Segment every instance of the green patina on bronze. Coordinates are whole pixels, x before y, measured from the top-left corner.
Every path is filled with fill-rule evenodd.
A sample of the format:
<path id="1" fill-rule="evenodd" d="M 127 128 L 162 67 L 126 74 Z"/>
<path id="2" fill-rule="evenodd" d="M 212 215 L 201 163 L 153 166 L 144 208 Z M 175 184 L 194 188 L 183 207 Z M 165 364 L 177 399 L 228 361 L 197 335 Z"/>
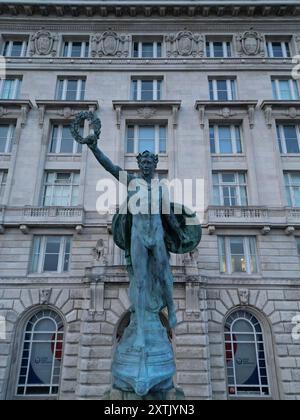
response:
<path id="1" fill-rule="evenodd" d="M 112 366 L 113 387 L 123 392 L 136 395 L 147 400 L 156 394 L 167 395 L 170 390 L 174 389 L 173 376 L 176 370 L 173 350 L 168 333 L 160 318 L 161 311 L 167 308 L 169 327 L 174 328 L 177 322 L 173 296 L 173 278 L 169 262 L 169 253 L 181 254 L 193 251 L 201 241 L 201 227 L 196 215 L 180 204 L 168 203 L 168 213 L 164 210 L 165 196 L 160 185 L 156 198 L 151 187 L 155 169 L 158 162 L 158 156 L 146 151 L 137 156 L 141 176 L 137 177 L 127 174 L 126 183 L 136 182 L 138 188 L 151 203 L 158 199 L 158 212 L 142 214 L 133 212 L 130 206 L 130 200 L 138 192 L 129 191 L 127 199 L 113 218 L 112 228 L 114 241 L 125 252 L 130 283 L 129 294 L 131 305 L 131 313 L 130 322 L 115 350 Z M 76 141 L 89 147 L 101 165 L 117 179 L 124 182 L 120 176 L 120 172 L 125 173 L 121 168 L 113 164 L 110 160 L 97 146 L 101 128 L 100 120 L 91 112 L 79 113 L 70 129 Z M 79 133 L 79 127 L 86 118 L 94 129 L 94 133 L 83 139 Z"/>

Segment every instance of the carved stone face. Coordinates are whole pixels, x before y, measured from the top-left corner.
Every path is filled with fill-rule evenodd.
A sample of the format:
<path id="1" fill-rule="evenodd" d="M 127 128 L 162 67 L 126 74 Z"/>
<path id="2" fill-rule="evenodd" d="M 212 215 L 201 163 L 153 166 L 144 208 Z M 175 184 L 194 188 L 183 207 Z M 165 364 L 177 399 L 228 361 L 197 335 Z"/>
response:
<path id="1" fill-rule="evenodd" d="M 143 175 L 149 177 L 150 175 L 151 179 L 153 177 L 156 166 L 156 165 L 151 157 L 150 156 L 148 157 L 144 157 L 140 160 L 139 165 L 139 167 Z"/>

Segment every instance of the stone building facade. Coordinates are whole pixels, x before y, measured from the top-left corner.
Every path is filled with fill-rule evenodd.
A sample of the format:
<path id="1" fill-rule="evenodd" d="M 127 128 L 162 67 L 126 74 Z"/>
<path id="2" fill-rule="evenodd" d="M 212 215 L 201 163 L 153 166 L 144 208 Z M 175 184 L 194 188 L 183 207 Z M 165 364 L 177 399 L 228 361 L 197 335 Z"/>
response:
<path id="1" fill-rule="evenodd" d="M 195 253 L 172 258 L 175 283 L 174 293 L 179 321 L 172 338 L 177 364 L 176 384 L 184 390 L 187 399 L 234 399 L 241 398 L 300 399 L 300 343 L 297 326 L 300 312 L 300 115 L 299 79 L 292 77 L 293 57 L 300 54 L 300 2 L 269 0 L 236 1 L 214 0 L 133 1 L 77 0 L 18 1 L 0 0 L 0 49 L 5 58 L 6 76 L 2 76 L 0 91 L 0 374 L 0 398 L 100 399 L 111 383 L 110 366 L 114 347 L 128 321 L 128 281 L 122 252 L 113 244 L 111 232 L 112 212 L 97 214 L 97 181 L 108 176 L 85 147 L 80 150 L 70 139 L 67 126 L 78 111 L 89 110 L 97 112 L 103 124 L 99 146 L 115 162 L 129 171 L 136 170 L 136 152 L 146 144 L 161 155 L 157 172 L 170 179 L 204 179 L 205 210 L 203 220 L 203 239 Z"/>

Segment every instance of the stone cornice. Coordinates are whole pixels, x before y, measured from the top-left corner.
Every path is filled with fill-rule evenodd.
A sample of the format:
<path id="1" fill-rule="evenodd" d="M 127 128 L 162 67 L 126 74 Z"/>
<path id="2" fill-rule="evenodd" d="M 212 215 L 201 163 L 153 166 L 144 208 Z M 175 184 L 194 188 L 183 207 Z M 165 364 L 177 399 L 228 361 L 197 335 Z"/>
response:
<path id="1" fill-rule="evenodd" d="M 181 100 L 174 101 L 163 100 L 159 101 L 113 101 L 113 107 L 116 112 L 117 127 L 120 128 L 121 120 L 123 111 L 135 111 L 135 117 L 142 119 L 150 119 L 156 116 L 158 110 L 166 110 L 171 111 L 173 119 L 173 125 L 176 126 L 177 124 L 177 120 L 178 112 L 181 106 Z M 163 116 L 160 112 L 159 116 L 162 117 Z"/>
<path id="2" fill-rule="evenodd" d="M 260 107 L 263 111 L 265 115 L 266 124 L 270 128 L 272 128 L 273 120 L 277 118 L 292 120 L 300 120 L 300 101 L 293 101 L 269 100 L 267 101 L 263 101 Z"/>
<path id="3" fill-rule="evenodd" d="M 250 128 L 253 128 L 255 123 L 255 111 L 258 101 L 252 100 L 254 101 L 248 100 L 244 101 L 228 101 L 224 102 L 218 101 L 196 101 L 195 106 L 199 113 L 200 124 L 201 128 L 205 128 L 205 122 L 206 118 L 215 118 L 223 120 L 229 120 L 243 118 L 248 115 L 249 122 Z"/>
<path id="4" fill-rule="evenodd" d="M 46 112 L 50 111 L 52 117 L 60 117 L 65 119 L 69 119 L 73 117 L 77 112 L 82 111 L 88 110 L 93 112 L 97 110 L 99 106 L 97 101 L 71 101 L 49 100 L 36 100 L 36 103 L 39 110 L 39 122 L 40 126 L 43 126 Z"/>
<path id="5" fill-rule="evenodd" d="M 94 15 L 105 17 L 113 15 L 117 17 L 130 16 L 130 17 L 143 16 L 149 17 L 155 15 L 162 17 L 169 16 L 185 16 L 192 17 L 201 15 L 206 17 L 211 15 L 221 17 L 225 15 L 238 16 L 282 16 L 289 15 L 294 16 L 300 14 L 300 2 L 297 0 L 276 0 L 230 0 L 147 0 L 143 1 L 133 0 L 130 1 L 120 0 L 48 0 L 44 1 L 32 0 L 0 0 L 0 9 L 2 13 L 14 16 L 21 14 L 26 16 L 39 15 L 46 16 L 55 15 L 61 17 L 66 15 L 72 16 L 76 18 L 83 15 L 87 17 L 93 17 Z"/>
<path id="6" fill-rule="evenodd" d="M 33 108 L 32 102 L 29 100 L 0 100 L 0 117 L 3 118 L 21 118 L 21 126 L 25 126 L 27 119 L 29 111 Z"/>

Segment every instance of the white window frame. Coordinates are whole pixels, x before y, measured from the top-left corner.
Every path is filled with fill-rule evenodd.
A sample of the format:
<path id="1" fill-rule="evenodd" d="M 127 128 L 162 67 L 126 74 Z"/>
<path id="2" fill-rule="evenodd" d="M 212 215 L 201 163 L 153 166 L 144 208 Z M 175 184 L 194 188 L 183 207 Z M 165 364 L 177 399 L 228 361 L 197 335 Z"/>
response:
<path id="1" fill-rule="evenodd" d="M 7 180 L 8 172 L 9 171 L 1 169 L 0 172 L 0 204 L 3 204 L 4 197 L 7 184 Z"/>
<path id="2" fill-rule="evenodd" d="M 27 40 L 21 40 L 16 39 L 12 40 L 6 40 L 4 43 L 3 52 L 3 56 L 5 51 L 6 52 L 5 57 L 11 57 L 16 58 L 21 57 L 25 57 L 27 52 L 28 42 Z M 11 55 L 13 47 L 13 43 L 16 42 L 22 42 L 22 46 L 21 55 L 19 56 L 13 56 Z M 7 47 L 6 49 L 6 45 L 8 45 Z"/>
<path id="3" fill-rule="evenodd" d="M 213 184 L 213 188 L 217 187 L 219 191 L 219 200 L 221 204 L 219 205 L 224 206 L 247 206 L 248 204 L 248 192 L 247 179 L 247 175 L 245 172 L 221 171 L 214 171 L 213 174 L 218 176 L 218 184 Z M 233 205 L 234 204 L 225 205 L 224 202 L 224 193 L 223 188 L 226 187 L 233 187 L 235 188 L 236 194 L 237 204 Z M 232 183 L 227 182 L 223 182 L 222 177 L 225 174 L 230 174 L 234 175 L 234 182 Z M 247 203 L 246 204 L 242 204 L 241 195 L 242 197 L 241 190 L 242 187 L 246 189 L 246 199 Z M 244 184 L 240 183 L 240 175 L 244 175 L 245 177 L 245 182 Z"/>
<path id="4" fill-rule="evenodd" d="M 297 124 L 277 124 L 277 136 L 278 138 L 278 134 L 281 137 L 276 139 L 280 142 L 281 146 L 282 154 L 294 154 L 294 153 L 287 152 L 286 140 L 284 130 L 284 125 L 290 125 L 296 128 L 296 132 L 299 149 L 299 152 L 295 154 L 300 155 L 300 126 Z M 279 129 L 279 133 L 278 132 L 278 128 Z"/>
<path id="5" fill-rule="evenodd" d="M 218 236 L 219 259 L 220 265 L 220 274 L 241 275 L 252 275 L 258 273 L 258 262 L 257 245 L 256 236 Z M 246 272 L 233 272 L 232 268 L 230 244 L 230 239 L 238 239 L 236 238 L 243 239 L 244 257 L 246 261 Z M 255 241 L 255 252 L 254 257 L 255 255 L 256 266 L 257 270 L 252 272 L 251 269 L 251 265 L 250 240 Z M 226 271 L 222 271 L 222 262 L 223 258 L 222 247 L 222 241 L 224 241 L 225 247 L 225 255 Z"/>
<path id="6" fill-rule="evenodd" d="M 70 153 L 60 152 L 63 138 L 62 136 L 63 134 L 63 128 L 67 125 L 61 124 L 53 124 L 51 128 L 51 132 L 49 145 L 49 149 L 48 153 L 51 154 L 59 154 L 61 155 L 68 154 Z M 54 128 L 57 127 L 57 135 L 56 148 L 54 152 L 51 152 L 51 149 L 53 137 Z M 76 142 L 74 138 L 73 141 L 73 149 L 71 153 L 69 154 L 81 154 L 82 152 L 78 150 L 80 146 L 78 142 Z"/>
<path id="7" fill-rule="evenodd" d="M 57 80 L 56 95 L 56 100 L 63 100 L 63 101 L 67 100 L 66 98 L 68 90 L 68 82 L 71 81 L 76 81 L 77 85 L 76 92 L 76 99 L 74 100 L 78 101 L 85 100 L 83 99 L 85 98 L 81 99 L 82 88 L 83 82 L 87 83 L 85 78 L 70 78 L 72 77 L 66 78 L 60 78 L 60 76 Z M 62 81 L 63 85 L 62 90 L 62 95 L 63 96 L 59 97 L 59 85 Z M 83 92 L 83 96 L 85 96 L 85 88 Z"/>
<path id="8" fill-rule="evenodd" d="M 283 41 L 269 40 L 268 42 L 267 40 L 267 45 L 268 57 L 271 58 L 278 58 L 276 59 L 285 58 L 290 58 L 291 56 L 291 46 L 289 41 Z M 276 42 L 279 43 L 280 41 L 283 54 L 283 56 L 281 57 L 274 57 L 273 45 L 272 44 Z M 289 46 L 289 51 L 290 55 L 288 55 L 288 51 L 286 47 L 286 44 L 290 45 Z"/>
<path id="9" fill-rule="evenodd" d="M 11 152 L 12 145 L 14 136 L 15 129 L 15 125 L 13 124 L 0 124 L 0 126 L 7 126 L 9 127 L 7 136 L 6 140 L 5 149 L 2 153 L 1 151 L 0 154 L 10 154 Z"/>
<path id="10" fill-rule="evenodd" d="M 152 82 L 152 100 L 157 102 L 158 98 L 158 93 L 160 93 L 160 99 L 158 100 L 161 100 L 162 91 L 161 86 L 162 88 L 162 79 L 158 78 L 159 79 L 150 79 L 144 78 L 146 79 L 140 78 L 133 78 L 131 81 L 131 100 L 135 100 L 140 101 L 142 100 L 142 82 L 145 81 Z M 134 97 L 134 85 L 135 81 L 137 84 L 137 98 Z M 160 86 L 160 89 L 157 88 Z"/>
<path id="11" fill-rule="evenodd" d="M 231 58 L 232 56 L 232 42 L 230 41 L 219 41 L 216 40 L 212 41 L 206 41 L 206 48 L 209 48 L 209 55 L 207 55 L 207 58 Z M 218 42 L 218 43 L 222 42 L 223 56 L 221 57 L 215 57 L 214 50 L 214 44 Z M 230 55 L 228 55 L 228 43 L 229 45 L 230 51 Z"/>
<path id="12" fill-rule="evenodd" d="M 5 79 L 0 79 L 0 98 L 3 99 L 19 99 L 22 81 L 22 80 L 20 77 L 12 78 L 9 77 Z M 3 94 L 5 90 L 5 86 L 8 81 L 11 81 L 13 85 L 13 87 L 8 98 L 4 98 L 3 95 Z"/>
<path id="13" fill-rule="evenodd" d="M 293 208 L 300 208 L 300 204 L 299 206 L 295 205 L 297 204 L 295 198 L 294 188 L 299 188 L 300 191 L 300 183 L 299 181 L 299 185 L 293 184 L 293 180 L 292 176 L 298 174 L 300 177 L 300 172 L 293 172 L 289 171 L 291 172 L 286 172 L 284 173 L 285 185 L 287 196 L 288 205 L 290 205 L 290 203 Z"/>
<path id="14" fill-rule="evenodd" d="M 167 130 L 167 124 L 156 124 L 150 125 L 144 124 L 140 123 L 142 124 L 127 124 L 126 129 L 126 154 L 138 154 L 139 152 L 139 127 L 147 126 L 152 127 L 154 127 L 155 133 L 155 154 L 159 154 L 164 155 L 167 153 L 167 144 L 168 140 L 167 135 L 168 135 Z M 134 128 L 134 151 L 133 153 L 127 152 L 128 138 L 128 126 L 133 126 Z M 160 127 L 165 127 L 166 135 L 166 150 L 165 152 L 161 152 L 159 151 L 160 143 L 160 137 L 159 135 Z"/>
<path id="15" fill-rule="evenodd" d="M 239 125 L 229 125 L 231 126 L 226 126 L 230 128 L 231 135 L 232 153 L 229 155 L 239 155 L 243 154 L 243 148 L 242 133 L 241 126 Z M 223 156 L 228 154 L 226 153 L 221 153 L 220 150 L 220 141 L 219 128 L 227 125 L 217 124 L 210 124 L 210 129 L 212 126 L 214 131 L 215 153 L 211 153 L 214 155 L 217 154 Z M 240 136 L 241 147 L 241 151 L 239 154 L 237 145 L 238 139 L 236 135 L 236 131 L 235 131 L 237 127 L 239 128 Z M 210 137 L 210 132 L 209 135 Z M 211 143 L 211 138 L 210 141 Z"/>
<path id="16" fill-rule="evenodd" d="M 281 96 L 280 82 L 287 81 L 289 82 L 289 91 L 291 98 L 291 100 L 298 100 L 300 99 L 299 92 L 299 88 L 296 80 L 285 78 L 287 79 L 281 78 L 272 78 L 272 80 L 273 96 L 275 93 L 275 98 L 273 99 L 279 100 L 283 100 Z"/>
<path id="17" fill-rule="evenodd" d="M 63 43 L 62 56 L 65 58 L 87 58 L 89 55 L 89 41 L 73 40 L 64 40 Z M 73 43 L 81 43 L 81 50 L 80 57 L 73 57 L 72 54 Z M 67 55 L 64 55 L 65 49 L 67 46 Z M 86 49 L 87 51 L 87 57 L 86 54 Z"/>
<path id="18" fill-rule="evenodd" d="M 78 203 L 76 204 L 71 204 L 72 194 L 74 186 L 75 187 L 80 187 L 80 180 L 79 178 L 78 180 L 78 184 L 74 182 L 74 175 L 78 174 L 80 178 L 80 172 L 78 171 L 47 171 L 45 172 L 44 181 L 42 199 L 42 206 L 49 207 L 74 207 L 78 205 Z M 47 187 L 51 188 L 52 186 L 51 193 L 51 198 L 50 202 L 53 203 L 53 199 L 55 196 L 54 192 L 55 190 L 55 185 L 60 186 L 68 186 L 70 187 L 69 200 L 69 204 L 67 205 L 55 205 L 51 204 L 46 206 L 45 202 Z M 56 185 L 57 175 L 57 174 L 61 173 L 64 173 L 71 174 L 70 182 L 61 183 L 59 182 L 58 181 Z M 47 180 L 48 174 L 54 174 L 56 175 L 56 179 L 55 179 L 53 184 L 47 183 Z"/>
<path id="19" fill-rule="evenodd" d="M 232 356 L 232 373 L 230 376 L 228 373 L 227 354 L 225 355 L 226 369 L 227 393 L 228 397 L 253 397 L 270 398 L 272 394 L 269 378 L 269 376 L 266 349 L 266 343 L 261 322 L 250 312 L 246 310 L 239 310 L 234 312 L 226 319 L 224 331 L 224 336 L 225 352 L 230 352 Z M 234 357 L 235 354 L 234 347 L 235 342 L 252 345 L 255 346 L 259 385 L 246 385 L 238 384 Z M 246 321 L 250 324 L 253 332 L 239 332 L 237 333 L 233 332 L 233 328 L 236 322 L 241 320 Z M 259 388 L 259 394 L 255 393 L 243 392 L 237 393 L 237 388 Z M 250 335 L 253 335 L 254 340 L 249 341 L 245 340 L 239 341 L 234 340 L 236 334 L 246 337 Z M 267 375 L 263 376 L 261 375 L 261 369 L 265 369 Z M 232 393 L 228 392 L 230 387 L 234 388 L 236 392 Z M 262 378 L 266 377 L 267 384 L 262 384 Z M 264 357 L 260 359 L 259 355 L 263 350 Z M 230 383 L 229 380 L 232 376 L 234 383 Z M 264 393 L 262 389 L 267 389 L 269 393 Z M 227 349 L 227 345 L 230 345 L 230 350 Z M 263 349 L 262 351 L 260 346 L 262 343 Z M 228 340 L 228 335 L 231 338 Z"/>
<path id="20" fill-rule="evenodd" d="M 133 47 L 132 45 L 133 51 L 133 58 L 141 58 L 146 59 L 161 58 L 162 56 L 162 41 L 156 41 L 148 40 L 150 41 L 144 40 L 142 41 L 133 41 Z M 153 45 L 153 57 L 143 57 L 142 52 L 142 45 L 148 43 L 152 43 Z M 134 44 L 138 43 L 138 57 L 134 57 Z M 161 57 L 158 57 L 157 53 L 158 49 L 158 44 L 160 44 L 161 52 Z"/>
<path id="21" fill-rule="evenodd" d="M 54 311 L 50 309 L 41 309 L 34 314 L 28 321 L 24 330 L 22 346 L 22 354 L 20 358 L 18 381 L 16 389 L 16 397 L 46 397 L 57 396 L 59 392 L 62 367 L 63 365 L 63 353 L 65 330 L 63 322 L 60 316 Z M 32 349 L 33 343 L 42 343 L 46 342 L 51 343 L 47 340 L 45 341 L 42 339 L 38 340 L 34 340 L 34 337 L 43 336 L 44 333 L 49 334 L 49 331 L 36 331 L 35 329 L 37 324 L 43 319 L 49 319 L 55 324 L 55 330 L 53 330 L 53 335 L 55 336 L 53 356 L 50 383 L 41 385 L 28 384 L 29 371 L 29 367 L 32 356 Z M 40 394 L 34 393 L 26 393 L 26 388 L 35 388 L 33 387 L 49 388 L 49 392 Z M 55 357 L 58 344 L 60 345 L 62 358 L 60 362 L 59 369 L 55 367 Z M 21 369 L 26 369 L 26 375 L 21 375 Z M 20 383 L 21 377 L 25 377 L 25 384 Z M 25 351 L 25 343 L 29 343 L 29 349 Z M 24 357 L 24 352 L 28 350 L 28 357 Z M 24 393 L 18 392 L 18 390 L 24 388 Z M 53 388 L 57 388 L 58 392 L 52 392 Z M 54 382 L 54 377 L 58 377 L 58 381 Z M 23 367 L 23 360 L 27 363 Z M 30 329 L 29 326 L 30 322 L 32 325 Z"/>
<path id="22" fill-rule="evenodd" d="M 217 101 L 221 101 L 218 97 L 217 81 L 226 81 L 226 86 L 227 94 L 228 98 L 227 101 L 232 101 L 237 99 L 237 82 L 235 78 L 219 78 L 221 79 L 213 78 L 209 78 L 209 82 L 211 82 L 213 86 L 213 98 L 212 100 Z M 232 81 L 234 85 L 234 90 L 233 92 L 232 85 Z M 209 87 L 209 96 L 210 94 L 210 85 Z M 224 101 L 226 100 L 221 100 Z"/>
<path id="23" fill-rule="evenodd" d="M 66 273 L 70 272 L 71 255 L 72 245 L 72 241 L 71 236 L 51 235 L 36 235 L 33 237 L 32 252 L 30 266 L 30 273 L 34 274 L 34 273 L 38 274 L 47 273 Z M 60 245 L 58 262 L 56 271 L 44 271 L 43 269 L 45 261 L 46 254 L 45 253 L 46 251 L 47 239 L 51 237 L 60 237 Z M 37 271 L 33 271 L 34 267 L 33 266 L 35 256 L 34 252 L 35 246 L 35 241 L 40 240 L 40 243 L 38 255 Z M 68 270 L 64 271 L 64 263 L 66 252 L 67 240 L 70 240 L 70 250 L 69 257 Z"/>

